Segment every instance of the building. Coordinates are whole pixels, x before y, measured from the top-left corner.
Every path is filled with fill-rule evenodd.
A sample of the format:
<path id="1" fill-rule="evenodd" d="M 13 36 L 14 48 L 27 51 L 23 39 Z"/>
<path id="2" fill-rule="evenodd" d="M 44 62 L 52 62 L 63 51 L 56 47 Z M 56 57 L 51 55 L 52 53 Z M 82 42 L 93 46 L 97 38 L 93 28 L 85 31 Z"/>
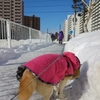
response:
<path id="1" fill-rule="evenodd" d="M 24 13 L 23 8 L 24 10 L 23 1 L 21 0 L 0 0 L 0 17 L 6 19 L 8 19 L 17 23 L 18 23 L 22 24 L 23 22 L 23 13 L 24 15 L 23 11 Z"/>
<path id="2" fill-rule="evenodd" d="M 34 15 L 32 16 L 24 16 L 24 20 L 23 24 L 26 26 L 31 27 L 35 29 L 40 30 L 40 18 L 39 17 L 35 17 Z"/>
<path id="3" fill-rule="evenodd" d="M 79 26 L 80 24 L 79 30 L 80 35 L 82 33 L 84 33 L 84 24 L 86 20 L 87 16 L 87 11 L 83 12 L 82 12 L 80 17 L 80 21 Z M 91 32 L 92 28 L 91 30 L 91 18 L 90 18 L 88 23 L 87 26 L 89 32 Z"/>
<path id="4" fill-rule="evenodd" d="M 91 22 L 91 31 L 100 30 L 100 0 L 97 0 L 97 2 L 93 9 L 92 13 Z"/>
<path id="5" fill-rule="evenodd" d="M 90 18 L 88 23 L 87 26 L 89 32 L 96 31 L 96 30 L 100 30 L 100 0 L 97 0 L 96 3 L 96 4 L 93 8 L 92 15 L 91 13 L 91 18 Z M 79 34 L 84 33 L 84 22 L 86 21 L 87 15 L 87 11 L 83 12 L 82 11 L 80 18 L 78 15 L 76 16 L 77 20 L 75 27 L 75 36 L 77 36 Z M 74 29 L 73 31 L 74 27 L 73 29 L 73 21 L 74 15 L 68 15 L 68 18 L 64 21 L 64 25 L 63 30 L 65 34 L 65 40 L 64 38 L 65 42 L 67 40 L 68 42 L 69 34 L 73 34 Z"/>
<path id="6" fill-rule="evenodd" d="M 100 28 L 100 0 L 97 0 L 96 3 L 96 4 L 93 8 L 93 9 L 90 20 L 89 21 L 87 27 L 89 32 L 96 31 L 94 30 L 99 30 Z M 80 18 L 80 33 L 84 33 L 83 28 L 84 28 L 84 24 L 83 24 L 87 17 L 87 12 L 85 12 L 84 16 L 82 11 L 82 16 Z M 85 17 L 85 18 L 84 19 L 84 17 Z"/>
<path id="7" fill-rule="evenodd" d="M 80 19 L 80 18 L 77 14 L 76 17 L 75 30 L 74 27 L 74 15 L 68 15 L 68 18 L 64 21 L 64 25 L 63 30 L 65 35 L 64 39 L 65 41 L 68 40 L 66 41 L 70 40 L 67 38 L 69 38 L 69 34 L 73 36 L 74 34 L 75 31 L 75 35 L 76 37 L 79 33 L 79 29 L 80 25 L 79 27 Z"/>
<path id="8" fill-rule="evenodd" d="M 68 25 L 68 21 L 67 18 L 64 22 L 63 28 L 64 36 L 64 41 L 68 41 L 68 27 L 67 29 Z"/>
<path id="9" fill-rule="evenodd" d="M 26 26 L 31 27 L 35 29 L 40 30 L 40 18 L 38 17 L 33 16 L 35 15 L 31 16 L 24 16 L 24 4 L 23 0 L 0 0 L 0 17 L 5 19 L 9 19 L 9 20 L 14 22 L 17 23 L 22 24 Z"/>

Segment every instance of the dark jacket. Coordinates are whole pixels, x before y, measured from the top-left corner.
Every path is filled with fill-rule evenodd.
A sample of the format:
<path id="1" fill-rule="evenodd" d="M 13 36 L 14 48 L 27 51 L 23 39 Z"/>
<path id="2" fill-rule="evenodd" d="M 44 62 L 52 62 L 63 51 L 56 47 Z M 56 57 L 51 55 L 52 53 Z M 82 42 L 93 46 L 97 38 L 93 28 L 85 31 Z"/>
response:
<path id="1" fill-rule="evenodd" d="M 64 37 L 64 35 L 62 31 L 60 31 L 58 35 L 58 40 L 61 41 L 62 41 L 62 40 Z"/>

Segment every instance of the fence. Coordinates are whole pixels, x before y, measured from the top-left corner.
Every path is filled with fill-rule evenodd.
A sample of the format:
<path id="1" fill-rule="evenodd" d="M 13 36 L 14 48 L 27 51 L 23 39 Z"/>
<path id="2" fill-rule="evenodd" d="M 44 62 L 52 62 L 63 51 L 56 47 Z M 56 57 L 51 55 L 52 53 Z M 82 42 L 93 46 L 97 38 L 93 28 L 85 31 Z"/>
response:
<path id="1" fill-rule="evenodd" d="M 23 43 L 24 40 L 29 39 L 30 39 L 30 41 L 33 39 L 39 39 L 40 42 L 47 42 L 51 41 L 50 36 L 49 34 L 41 32 L 41 31 L 28 27 L 25 26 L 17 23 L 15 23 L 11 21 L 1 18 L 0 19 L 0 47 L 6 47 L 10 48 L 14 46 L 20 45 L 22 43 Z M 21 41 L 19 42 L 20 44 L 17 44 L 16 41 Z"/>

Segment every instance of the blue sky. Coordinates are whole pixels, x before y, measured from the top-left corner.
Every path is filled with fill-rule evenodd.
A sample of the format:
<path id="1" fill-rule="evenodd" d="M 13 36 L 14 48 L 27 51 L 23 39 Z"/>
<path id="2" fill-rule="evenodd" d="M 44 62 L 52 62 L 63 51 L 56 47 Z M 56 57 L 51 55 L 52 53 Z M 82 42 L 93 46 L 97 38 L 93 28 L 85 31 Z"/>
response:
<path id="1" fill-rule="evenodd" d="M 56 30 L 58 32 L 60 28 L 62 28 L 63 23 L 66 18 L 67 20 L 67 15 L 72 14 L 73 14 L 73 9 L 71 7 L 72 3 L 73 4 L 72 0 L 23 0 L 24 2 L 24 15 L 26 15 L 30 16 L 35 15 L 36 17 L 40 17 L 40 30 L 44 32 L 47 32 L 47 29 L 49 33 L 54 32 L 55 34 Z"/>

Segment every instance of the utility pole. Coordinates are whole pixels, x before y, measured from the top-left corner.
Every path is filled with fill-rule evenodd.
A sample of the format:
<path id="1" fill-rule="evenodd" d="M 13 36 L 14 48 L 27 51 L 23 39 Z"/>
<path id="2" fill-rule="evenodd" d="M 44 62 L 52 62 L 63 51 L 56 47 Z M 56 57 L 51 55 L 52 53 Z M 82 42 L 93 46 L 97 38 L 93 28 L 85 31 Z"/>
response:
<path id="1" fill-rule="evenodd" d="M 61 24 L 59 24 L 59 33 L 61 30 Z"/>
<path id="2" fill-rule="evenodd" d="M 48 32 L 48 27 L 47 29 L 47 34 Z"/>

